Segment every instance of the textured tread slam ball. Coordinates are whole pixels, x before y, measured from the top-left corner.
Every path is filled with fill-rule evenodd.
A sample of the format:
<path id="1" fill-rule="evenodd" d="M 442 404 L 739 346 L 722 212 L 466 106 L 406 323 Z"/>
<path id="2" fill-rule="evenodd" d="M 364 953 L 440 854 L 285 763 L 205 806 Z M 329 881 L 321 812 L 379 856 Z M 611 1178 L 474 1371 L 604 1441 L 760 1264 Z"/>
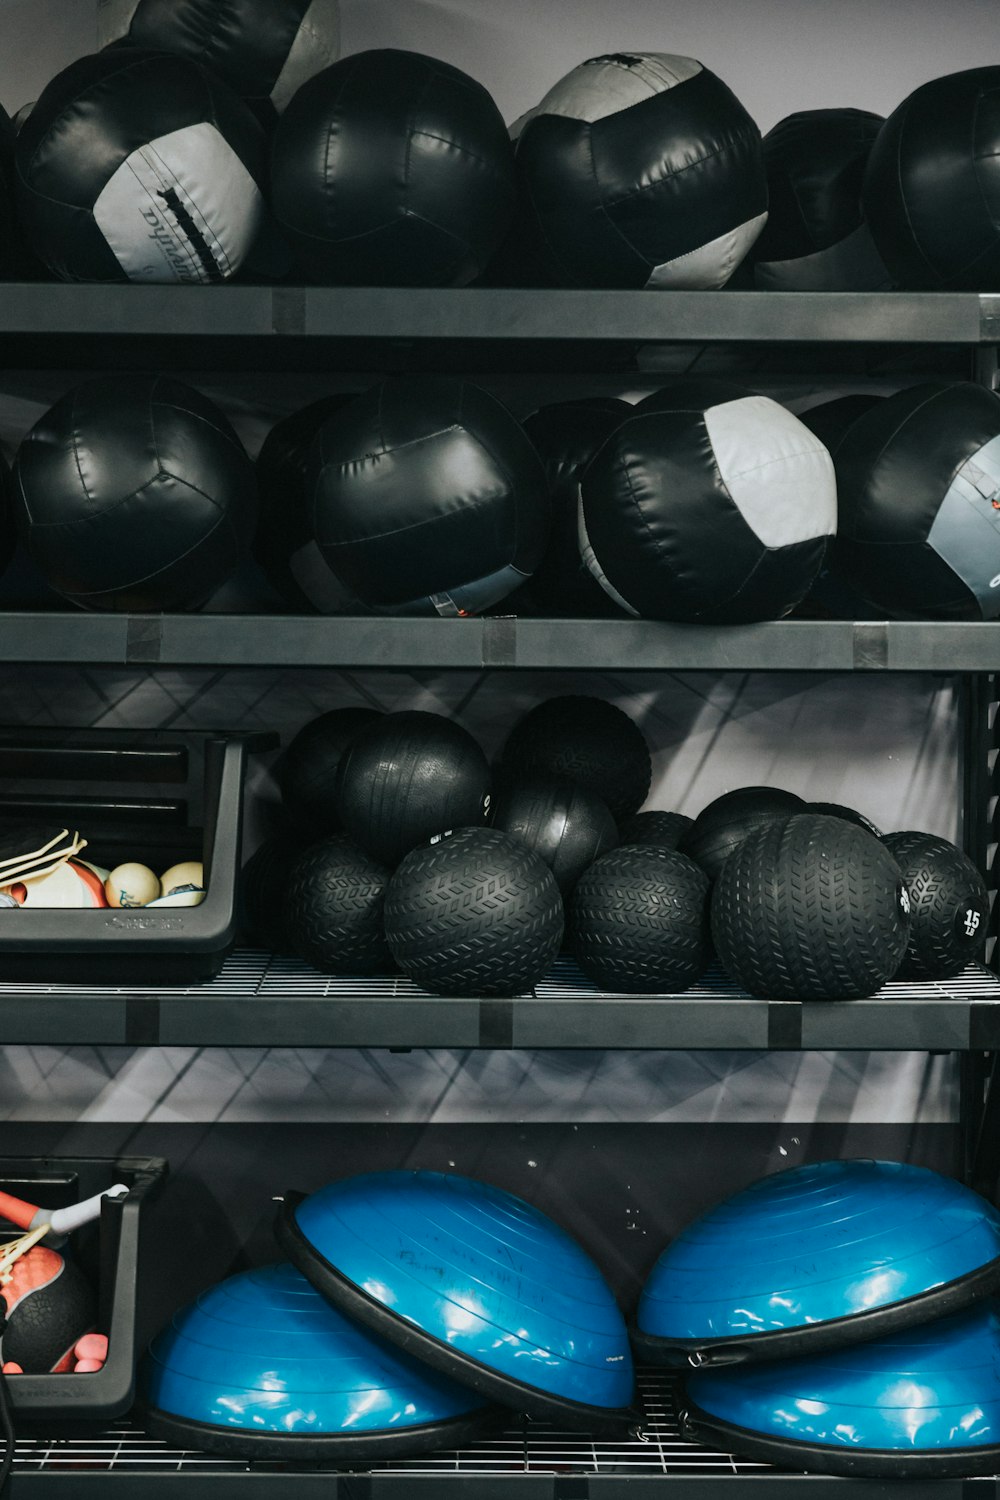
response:
<path id="1" fill-rule="evenodd" d="M 745 623 L 785 615 L 804 597 L 818 572 L 837 521 L 836 483 L 830 454 L 796 417 L 768 397 L 748 396 L 694 409 L 640 409 L 607 439 L 582 477 L 579 519 L 579 547 L 588 567 L 610 596 L 629 613 L 646 618 L 698 623 Z"/>
<path id="2" fill-rule="evenodd" d="M 603 990 L 633 993 L 678 993 L 697 981 L 708 963 L 708 877 L 688 856 L 659 846 L 622 846 L 599 858 L 578 881 L 571 902 L 569 923 L 572 949 L 581 967 Z"/>
<path id="3" fill-rule="evenodd" d="M 593 861 L 618 843 L 618 831 L 614 820 L 604 801 L 568 778 L 543 772 L 527 772 L 501 787 L 496 794 L 492 816 L 493 826 L 533 848 L 551 869 L 564 896 L 570 891 L 581 874 Z"/>
<path id="4" fill-rule="evenodd" d="M 378 710 L 358 706 L 331 710 L 310 721 L 295 735 L 275 767 L 275 773 L 281 792 L 283 807 L 291 823 L 304 834 L 317 838 L 340 830 L 341 822 L 337 804 L 337 782 L 340 762 L 347 747 L 356 734 L 382 716 Z"/>
<path id="5" fill-rule="evenodd" d="M 534 707 L 515 726 L 504 747 L 502 764 L 505 776 L 513 780 L 522 771 L 544 771 L 569 777 L 603 800 L 617 821 L 637 811 L 648 795 L 651 778 L 651 761 L 648 747 L 640 730 L 624 712 L 607 701 L 578 694 L 552 698 Z"/>
<path id="6" fill-rule="evenodd" d="M 678 847 L 699 865 L 713 881 L 717 879 L 726 860 L 751 832 L 778 819 L 783 819 L 803 810 L 803 799 L 783 789 L 761 786 L 737 788 L 715 799 L 705 807 L 678 840 Z"/>
<path id="7" fill-rule="evenodd" d="M 343 756 L 338 777 L 337 801 L 344 827 L 374 858 L 392 866 L 418 844 L 453 827 L 484 823 L 490 804 L 491 773 L 484 754 L 472 736 L 457 723 L 433 713 L 408 711 L 385 715 L 357 732 Z"/>
<path id="8" fill-rule="evenodd" d="M 559 81 L 536 107 L 514 124 L 519 177 L 529 204 L 528 235 L 538 239 L 551 272 L 564 285 L 634 288 L 719 288 L 728 280 L 760 232 L 767 217 L 767 191 L 759 129 L 726 84 L 695 60 L 666 54 L 642 53 L 591 57 Z"/>
<path id="9" fill-rule="evenodd" d="M 79 386 L 56 403 L 25 437 L 17 454 L 15 504 L 20 534 L 30 555 L 50 586 L 77 604 L 90 608 L 136 611 L 193 608 L 204 602 L 236 569 L 249 548 L 256 517 L 254 467 L 224 414 L 197 390 L 170 378 L 129 374 L 101 378 Z"/>
<path id="10" fill-rule="evenodd" d="M 918 831 L 904 831 L 887 834 L 884 842 L 899 864 L 910 899 L 911 919 L 908 946 L 898 972 L 901 978 L 940 979 L 952 977 L 980 954 L 989 913 L 989 898 L 984 879 L 970 858 L 948 840 Z"/>
<path id="11" fill-rule="evenodd" d="M 898 865 L 884 843 L 844 819 L 812 814 L 801 814 L 760 828 L 748 836 L 727 861 L 714 887 L 711 905 L 712 937 L 721 961 L 731 977 L 751 994 L 765 998 L 809 1001 L 860 998 L 874 993 L 895 974 L 906 948 L 909 926 L 909 902 Z"/>
<path id="12" fill-rule="evenodd" d="M 478 82 L 448 63 L 413 52 L 380 48 L 351 55 L 304 83 L 280 119 L 273 142 L 271 175 L 273 211 L 304 273 L 319 282 L 370 285 L 463 285 L 484 270 L 508 228 L 516 199 L 513 154 L 503 119 L 489 94 Z"/>
<path id="13" fill-rule="evenodd" d="M 223 6 L 218 0 L 103 0 L 98 9 L 99 45 L 117 44 L 183 54 L 205 64 L 245 100 L 255 106 L 269 104 L 280 112 L 305 80 L 337 60 L 339 53 L 339 0 L 227 0 Z"/>
<path id="14" fill-rule="evenodd" d="M 676 849 L 680 841 L 694 821 L 690 816 L 678 812 L 663 810 L 651 810 L 633 815 L 622 822 L 619 827 L 619 842 L 623 845 L 651 845 L 669 849 Z"/>
<path id="15" fill-rule="evenodd" d="M 308 479 L 314 534 L 323 559 L 342 586 L 375 612 L 454 616 L 480 613 L 523 583 L 539 563 L 547 540 L 552 513 L 540 460 L 518 421 L 491 394 L 457 377 L 424 375 L 388 379 L 351 403 L 322 427 L 308 455 Z"/>
<path id="16" fill-rule="evenodd" d="M 390 872 L 344 836 L 336 836 L 314 844 L 300 854 L 290 869 L 284 908 L 284 927 L 293 953 L 325 972 L 345 974 L 377 974 L 392 970 L 392 961 L 384 935 L 383 908 Z"/>
<path id="17" fill-rule="evenodd" d="M 112 49 L 74 62 L 45 88 L 17 138 L 16 160 L 21 221 L 34 250 L 55 275 L 67 280 L 211 283 L 228 279 L 241 267 L 264 223 L 265 136 L 251 110 L 199 61 L 160 52 Z"/>
<path id="18" fill-rule="evenodd" d="M 816 813 L 843 818 L 868 832 L 877 838 L 883 838 L 882 831 L 870 820 L 863 814 L 854 809 L 841 804 L 823 801 L 809 801 L 804 804 L 800 811 Z"/>
<path id="19" fill-rule="evenodd" d="M 404 859 L 390 882 L 385 909 L 386 934 L 392 953 L 402 972 L 427 989 L 439 994 L 512 995 L 522 994 L 542 978 L 559 951 L 564 927 L 563 904 L 556 881 L 545 861 L 519 841 L 493 828 L 462 828 L 430 845 L 415 849 Z"/>

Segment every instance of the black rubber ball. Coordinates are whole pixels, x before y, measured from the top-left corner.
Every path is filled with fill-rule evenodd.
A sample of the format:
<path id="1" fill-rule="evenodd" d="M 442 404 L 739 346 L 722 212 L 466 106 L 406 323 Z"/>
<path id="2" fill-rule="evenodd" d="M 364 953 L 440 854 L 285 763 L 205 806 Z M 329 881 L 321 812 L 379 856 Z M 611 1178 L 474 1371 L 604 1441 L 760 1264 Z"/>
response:
<path id="1" fill-rule="evenodd" d="M 335 836 L 308 847 L 296 860 L 290 870 L 284 908 L 284 922 L 292 952 L 323 971 L 336 974 L 376 974 L 393 968 L 383 928 L 383 908 L 390 872 L 344 836 Z"/>
<path id="2" fill-rule="evenodd" d="M 661 810 L 652 810 L 634 815 L 619 824 L 619 842 L 624 845 L 651 845 L 668 849 L 676 849 L 680 840 L 693 823 L 693 819 L 688 815 L 677 812 Z"/>
<path id="3" fill-rule="evenodd" d="M 637 811 L 648 795 L 651 778 L 650 752 L 641 731 L 623 711 L 604 700 L 586 696 L 568 695 L 547 700 L 529 711 L 512 730 L 503 752 L 504 773 L 513 778 L 519 771 L 540 770 L 568 776 L 604 801 L 615 819 L 619 821 Z"/>
<path id="4" fill-rule="evenodd" d="M 803 800 L 796 795 L 779 788 L 752 786 L 737 789 L 721 796 L 706 806 L 678 841 L 678 847 L 696 861 L 706 872 L 711 880 L 717 879 L 726 860 L 751 832 L 777 819 L 783 819 L 803 809 Z"/>
<path id="5" fill-rule="evenodd" d="M 564 925 L 563 904 L 554 875 L 542 859 L 520 841 L 494 828 L 465 827 L 431 844 L 415 849 L 404 859 L 390 882 L 385 909 L 386 934 L 393 955 L 403 972 L 434 994 L 515 995 L 524 993 L 542 978 L 559 951 Z"/>
<path id="6" fill-rule="evenodd" d="M 284 923 L 286 893 L 291 869 L 303 848 L 303 840 L 289 832 L 283 831 L 265 840 L 243 866 L 241 874 L 241 923 L 246 941 L 252 946 L 287 953 L 289 945 Z"/>
<path id="7" fill-rule="evenodd" d="M 822 801 L 809 801 L 804 804 L 802 810 L 843 818 L 879 838 L 883 836 L 881 830 L 863 814 L 854 809 L 841 804 Z"/>
<path id="8" fill-rule="evenodd" d="M 338 781 L 337 800 L 344 827 L 364 849 L 383 863 L 394 865 L 410 850 L 435 835 L 457 827 L 484 823 L 489 812 L 491 775 L 485 756 L 473 737 L 457 723 L 433 713 L 407 711 L 383 716 L 356 733 L 342 758 Z"/>
<path id="9" fill-rule="evenodd" d="M 989 913 L 989 898 L 984 879 L 972 860 L 950 841 L 920 831 L 903 831 L 887 834 L 884 841 L 900 867 L 910 900 L 910 929 L 908 945 L 898 972 L 902 978 L 934 979 L 950 978 L 981 954 Z"/>
<path id="10" fill-rule="evenodd" d="M 315 838 L 338 831 L 342 827 L 337 805 L 337 779 L 341 759 L 352 739 L 364 728 L 383 717 L 378 710 L 359 706 L 331 710 L 310 721 L 295 735 L 275 767 L 275 774 L 281 791 L 284 810 L 293 826 L 303 834 Z"/>
<path id="11" fill-rule="evenodd" d="M 25 1374 L 51 1373 L 65 1358 L 82 1335 L 93 1329 L 97 1318 L 96 1296 L 89 1280 L 73 1261 L 43 1245 L 32 1248 L 15 1263 L 0 1306 L 3 1312 L 5 1300 L 10 1307 L 3 1336 L 3 1359 L 18 1364 Z"/>
<path id="12" fill-rule="evenodd" d="M 599 858 L 579 879 L 570 904 L 569 920 L 571 947 L 582 969 L 604 990 L 634 993 L 677 993 L 697 981 L 708 963 L 708 878 L 692 859 L 675 851 L 651 845 L 624 845 Z"/>
<path id="13" fill-rule="evenodd" d="M 883 842 L 842 818 L 811 814 L 801 814 L 763 826 L 747 836 L 727 861 L 714 887 L 711 905 L 712 934 L 718 955 L 730 976 L 751 994 L 766 998 L 812 1001 L 858 998 L 872 994 L 894 975 L 907 946 L 909 901 L 898 864 Z"/>
<path id="14" fill-rule="evenodd" d="M 497 792 L 492 817 L 493 825 L 533 849 L 551 869 L 564 896 L 570 891 L 583 871 L 597 858 L 618 843 L 617 826 L 606 804 L 588 790 L 566 777 L 539 772 L 526 774 L 512 783 L 505 783 Z"/>

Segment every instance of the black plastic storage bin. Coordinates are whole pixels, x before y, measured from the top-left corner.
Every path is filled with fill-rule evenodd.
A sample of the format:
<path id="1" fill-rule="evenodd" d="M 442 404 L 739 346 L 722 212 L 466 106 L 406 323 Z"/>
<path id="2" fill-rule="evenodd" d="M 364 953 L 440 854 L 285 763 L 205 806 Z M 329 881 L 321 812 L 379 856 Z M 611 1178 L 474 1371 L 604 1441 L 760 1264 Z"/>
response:
<path id="1" fill-rule="evenodd" d="M 16 1419 L 35 1423 L 52 1417 L 102 1422 L 123 1414 L 133 1404 L 138 1346 L 137 1313 L 141 1219 L 144 1206 L 165 1178 L 169 1166 L 163 1158 L 20 1158 L 0 1157 L 0 1189 L 50 1209 L 82 1201 L 123 1181 L 130 1190 L 124 1198 L 102 1202 L 100 1219 L 74 1232 L 62 1253 L 72 1255 L 96 1283 L 98 1294 L 98 1331 L 109 1335 L 108 1360 L 100 1371 L 87 1374 L 25 1374 L 6 1377 Z M 8 1240 L 23 1232 L 0 1222 L 0 1239 Z"/>
<path id="2" fill-rule="evenodd" d="M 217 974 L 236 937 L 244 774 L 249 753 L 275 747 L 278 736 L 161 731 L 31 730 L 0 734 L 0 818 L 42 819 L 78 830 L 89 840 L 84 856 L 110 868 L 127 859 L 168 866 L 181 859 L 202 859 L 208 893 L 200 906 L 156 909 L 0 909 L 0 979 L 103 986 L 193 984 Z"/>

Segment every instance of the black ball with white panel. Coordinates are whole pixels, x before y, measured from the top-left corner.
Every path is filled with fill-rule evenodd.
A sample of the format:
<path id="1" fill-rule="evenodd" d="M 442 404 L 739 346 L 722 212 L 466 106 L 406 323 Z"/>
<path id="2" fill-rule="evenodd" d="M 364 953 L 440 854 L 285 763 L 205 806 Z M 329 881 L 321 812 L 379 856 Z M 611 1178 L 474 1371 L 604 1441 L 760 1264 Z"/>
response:
<path id="1" fill-rule="evenodd" d="M 910 925 L 908 945 L 897 974 L 902 978 L 941 979 L 956 976 L 968 963 L 982 956 L 990 914 L 990 900 L 985 880 L 969 856 L 948 840 L 915 829 L 886 834 L 884 841 L 900 868 L 910 901 Z"/>
<path id="2" fill-rule="evenodd" d="M 121 48 L 78 59 L 46 86 L 19 133 L 16 145 L 17 190 L 21 221 L 32 248 L 53 273 L 66 281 L 219 283 L 237 274 L 265 223 L 264 179 L 266 164 L 265 133 L 248 106 L 198 60 L 166 53 Z"/>
<path id="3" fill-rule="evenodd" d="M 601 585 L 628 613 L 645 618 L 709 624 L 742 623 L 784 616 L 805 596 L 822 563 L 828 539 L 837 529 L 837 497 L 833 465 L 825 446 L 791 413 L 767 397 L 745 396 L 700 409 L 640 411 L 618 428 L 600 449 L 582 479 L 579 524 L 580 553 Z"/>
<path id="4" fill-rule="evenodd" d="M 224 0 L 117 0 L 103 0 L 98 9 L 99 45 L 122 45 L 177 53 L 201 61 L 249 103 L 282 111 L 298 88 L 309 78 L 338 59 L 340 29 L 339 0 Z"/>
<path id="5" fill-rule="evenodd" d="M 558 82 L 538 104 L 512 126 L 519 175 L 527 205 L 527 232 L 542 245 L 545 258 L 559 284 L 615 288 L 718 288 L 724 285 L 753 245 L 767 218 L 767 191 L 759 128 L 727 85 L 695 59 L 659 53 L 621 53 L 589 58 Z"/>

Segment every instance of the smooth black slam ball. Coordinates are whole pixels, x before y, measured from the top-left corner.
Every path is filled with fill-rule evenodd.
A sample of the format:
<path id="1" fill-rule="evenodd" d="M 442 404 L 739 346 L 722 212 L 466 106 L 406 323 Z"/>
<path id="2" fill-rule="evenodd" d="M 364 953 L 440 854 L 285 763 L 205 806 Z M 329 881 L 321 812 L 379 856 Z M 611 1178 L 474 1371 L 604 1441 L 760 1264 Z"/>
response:
<path id="1" fill-rule="evenodd" d="M 538 854 L 552 870 L 563 896 L 570 891 L 583 871 L 597 858 L 618 843 L 617 826 L 606 804 L 591 792 L 566 777 L 543 772 L 527 772 L 498 787 L 492 811 L 493 826 L 524 843 Z"/>
<path id="2" fill-rule="evenodd" d="M 383 922 L 384 900 L 391 872 L 344 836 L 335 836 L 311 845 L 295 860 L 290 869 L 284 907 L 284 926 L 292 953 L 325 972 L 349 975 L 377 974 L 392 969 L 392 961 L 385 938 Z"/>
<path id="3" fill-rule="evenodd" d="M 1000 280 L 1000 66 L 988 66 L 943 76 L 922 85 L 907 97 L 888 118 L 871 149 L 863 185 L 864 210 L 879 253 L 897 283 L 908 290 L 994 290 Z"/>
<path id="4" fill-rule="evenodd" d="M 459 377 L 426 375 L 391 378 L 365 393 L 324 424 L 309 451 L 307 480 L 313 530 L 321 556 L 339 583 L 374 612 L 451 616 L 476 615 L 505 597 L 529 577 L 542 557 L 549 533 L 551 508 L 540 460 L 518 421 L 491 394 Z"/>
<path id="5" fill-rule="evenodd" d="M 337 801 L 337 787 L 340 762 L 348 745 L 361 730 L 383 717 L 378 710 L 359 706 L 333 709 L 308 722 L 293 738 L 275 766 L 275 774 L 281 792 L 283 809 L 291 825 L 304 835 L 316 838 L 339 831 L 341 824 Z"/>
<path id="6" fill-rule="evenodd" d="M 55 274 L 65 280 L 219 283 L 238 272 L 264 224 L 265 134 L 250 109 L 199 60 L 160 52 L 113 48 L 74 62 L 45 87 L 19 134 L 15 148 L 21 221 L 34 251 Z"/>
<path id="7" fill-rule="evenodd" d="M 635 814 L 619 824 L 619 843 L 623 845 L 651 845 L 674 850 L 687 830 L 691 827 L 693 820 L 690 816 L 678 812 L 663 810 L 652 810 Z"/>
<path id="8" fill-rule="evenodd" d="M 513 153 L 503 119 L 488 92 L 471 77 L 439 59 L 397 49 L 376 49 L 351 55 L 314 76 L 300 88 L 279 121 L 272 147 L 271 177 L 273 210 L 303 273 L 315 281 L 336 284 L 449 286 L 469 283 L 485 268 L 510 225 L 515 198 Z"/>
<path id="9" fill-rule="evenodd" d="M 226 416 L 200 392 L 173 378 L 131 374 L 103 377 L 78 386 L 56 403 L 25 437 L 16 456 L 15 509 L 20 535 L 34 563 L 52 588 L 82 607 L 105 610 L 148 611 L 194 608 L 206 601 L 233 573 L 248 551 L 256 519 L 255 469 Z"/>
<path id="10" fill-rule="evenodd" d="M 338 777 L 337 801 L 344 828 L 376 859 L 393 867 L 413 847 L 451 828 L 485 823 L 490 804 L 491 774 L 485 756 L 473 737 L 457 723 L 431 712 L 408 711 L 389 714 L 362 728 L 353 738 L 342 757 Z"/>
<path id="11" fill-rule="evenodd" d="M 615 288 L 718 288 L 724 285 L 759 235 L 767 217 L 767 191 L 759 129 L 729 87 L 695 59 L 656 53 L 621 53 L 590 58 L 559 81 L 537 106 L 512 125 L 519 179 L 527 206 L 526 233 L 537 243 L 557 284 Z"/>
<path id="12" fill-rule="evenodd" d="M 874 993 L 895 974 L 906 949 L 909 927 L 909 901 L 898 863 L 883 842 L 842 818 L 805 813 L 765 825 L 749 835 L 725 863 L 713 889 L 711 908 L 712 937 L 720 959 L 731 978 L 752 994 L 764 998 L 810 1001 L 860 998 Z"/>
<path id="13" fill-rule="evenodd" d="M 882 116 L 851 108 L 829 108 L 798 112 L 781 120 L 762 140 L 768 186 L 768 220 L 752 251 L 756 287 L 780 291 L 860 291 L 889 289 L 892 279 L 878 254 L 862 210 L 862 182 L 871 148 L 884 122 Z"/>
<path id="14" fill-rule="evenodd" d="M 603 990 L 642 993 L 676 993 L 696 982 L 708 963 L 708 878 L 695 862 L 679 852 L 652 845 L 624 845 L 600 857 L 579 879 L 570 902 L 569 928 L 572 951 L 584 972 Z"/>
<path id="15" fill-rule="evenodd" d="M 640 409 L 605 441 L 582 477 L 578 540 L 585 562 L 606 592 L 627 612 L 644 618 L 713 624 L 744 623 L 786 615 L 805 595 L 821 567 L 828 540 L 837 526 L 837 498 L 833 464 L 825 447 L 787 410 L 765 396 L 745 396 L 694 409 Z"/>
<path id="16" fill-rule="evenodd" d="M 564 928 L 563 902 L 554 875 L 540 856 L 516 839 L 493 828 L 465 827 L 408 853 L 391 879 L 385 903 L 385 930 L 391 952 L 402 971 L 433 994 L 514 995 L 525 993 L 544 976 L 559 950 Z"/>
<path id="17" fill-rule="evenodd" d="M 725 862 L 751 832 L 778 819 L 784 819 L 803 810 L 804 804 L 800 797 L 782 789 L 763 786 L 749 786 L 726 793 L 710 802 L 678 839 L 678 847 L 697 862 L 712 881 L 717 879 Z"/>
<path id="18" fill-rule="evenodd" d="M 910 899 L 910 929 L 908 945 L 897 974 L 902 978 L 941 979 L 952 977 L 982 953 L 989 913 L 989 897 L 983 877 L 970 858 L 949 841 L 920 831 L 904 831 L 887 834 L 883 840 L 899 865 Z"/>
<path id="19" fill-rule="evenodd" d="M 505 780 L 515 780 L 522 772 L 543 771 L 568 777 L 605 802 L 616 821 L 635 813 L 648 796 L 652 772 L 649 750 L 641 731 L 623 711 L 607 701 L 583 695 L 569 695 L 550 699 L 534 707 L 516 724 L 503 749 L 502 763 Z"/>
<path id="20" fill-rule="evenodd" d="M 839 532 L 830 556 L 831 571 L 868 600 L 889 613 L 948 619 L 985 620 L 1000 617 L 1000 397 L 983 386 L 969 382 L 956 384 L 928 383 L 888 396 L 850 426 L 834 453 L 839 495 Z"/>

